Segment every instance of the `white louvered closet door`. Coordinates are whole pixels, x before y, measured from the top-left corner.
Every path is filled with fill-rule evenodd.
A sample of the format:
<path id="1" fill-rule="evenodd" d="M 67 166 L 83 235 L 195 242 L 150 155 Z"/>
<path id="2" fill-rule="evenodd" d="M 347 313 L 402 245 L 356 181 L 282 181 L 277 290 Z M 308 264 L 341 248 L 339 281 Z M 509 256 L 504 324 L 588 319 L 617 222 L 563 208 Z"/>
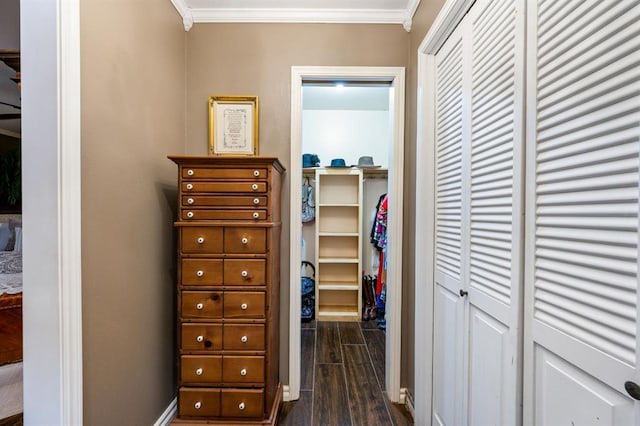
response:
<path id="1" fill-rule="evenodd" d="M 524 3 L 518 0 L 477 0 L 470 12 L 471 68 L 470 184 L 468 191 L 470 195 L 468 305 L 468 425 L 516 425 L 521 416 L 520 405 L 521 344 L 522 280 L 522 243 L 524 119 L 523 115 L 524 75 Z"/>
<path id="2" fill-rule="evenodd" d="M 520 418 L 521 331 L 522 233 L 523 96 L 524 64 L 524 3 L 519 0 L 478 0 L 436 56 L 436 214 L 434 324 L 434 382 L 433 423 L 443 425 L 516 425 Z"/>
<path id="3" fill-rule="evenodd" d="M 463 121 L 463 54 L 462 31 L 460 26 L 449 38 L 436 56 L 436 105 L 435 110 L 436 158 L 435 174 L 436 178 L 435 205 L 436 213 L 434 315 L 433 425 L 462 425 L 464 387 L 462 374 L 463 364 L 464 301 L 459 294 L 463 282 L 462 243 L 463 204 L 462 195 Z"/>
<path id="4" fill-rule="evenodd" d="M 640 1 L 589 1 L 547 0 L 530 2 L 528 12 L 528 49 L 527 198 L 527 253 L 525 345 L 525 422 L 531 425 L 552 425 L 569 424 L 640 425 L 640 403 L 629 395 L 640 397 L 640 383 L 639 360 L 638 279 L 640 127 Z"/>

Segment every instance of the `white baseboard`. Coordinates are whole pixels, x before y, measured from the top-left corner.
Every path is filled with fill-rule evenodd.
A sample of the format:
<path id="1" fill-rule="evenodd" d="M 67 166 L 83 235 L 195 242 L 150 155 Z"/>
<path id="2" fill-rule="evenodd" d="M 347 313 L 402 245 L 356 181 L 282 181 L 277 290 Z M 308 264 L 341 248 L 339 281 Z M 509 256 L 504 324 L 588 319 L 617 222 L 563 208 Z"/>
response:
<path id="1" fill-rule="evenodd" d="M 408 392 L 407 388 L 400 388 L 399 400 L 397 401 L 401 404 L 406 404 L 406 400 L 407 392 Z"/>
<path id="2" fill-rule="evenodd" d="M 413 421 L 415 421 L 415 408 L 413 399 L 410 393 L 407 388 L 401 388 L 400 391 L 400 402 L 404 404 L 407 410 L 410 414 L 412 418 Z"/>
<path id="3" fill-rule="evenodd" d="M 177 398 L 176 396 L 162 414 L 154 424 L 154 426 L 165 426 L 169 425 L 177 413 Z"/>
<path id="4" fill-rule="evenodd" d="M 290 389 L 289 385 L 283 385 L 283 400 L 284 402 L 291 401 L 291 398 Z"/>

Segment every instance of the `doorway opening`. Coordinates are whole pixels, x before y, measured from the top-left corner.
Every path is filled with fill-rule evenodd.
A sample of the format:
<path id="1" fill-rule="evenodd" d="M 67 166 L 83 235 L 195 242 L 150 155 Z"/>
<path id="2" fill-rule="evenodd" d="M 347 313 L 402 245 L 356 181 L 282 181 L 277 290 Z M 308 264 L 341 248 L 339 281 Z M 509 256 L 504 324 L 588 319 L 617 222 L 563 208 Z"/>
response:
<path id="1" fill-rule="evenodd" d="M 337 160 L 336 165 L 343 159 L 346 166 L 369 160 L 359 157 L 374 157 L 379 154 L 379 160 L 374 165 L 382 166 L 381 162 L 386 157 L 388 169 L 388 213 L 387 233 L 388 247 L 387 254 L 385 316 L 386 323 L 385 356 L 385 390 L 391 402 L 402 402 L 400 386 L 402 275 L 402 225 L 404 138 L 404 68 L 398 67 L 292 67 L 291 169 L 290 173 L 291 183 L 290 199 L 291 203 L 290 266 L 289 385 L 285 387 L 285 400 L 299 399 L 301 378 L 301 273 L 303 229 L 301 212 L 303 173 L 303 100 L 303 87 L 314 88 L 330 85 L 336 90 L 335 83 L 340 82 L 348 86 L 361 86 L 384 87 L 388 94 L 387 101 L 388 133 L 390 141 L 386 153 L 345 152 L 332 154 L 329 150 L 320 155 L 322 166 L 331 166 L 332 160 Z M 352 301 L 345 304 L 341 295 L 339 303 L 331 303 L 335 288 L 330 288 L 324 301 L 332 307 L 323 311 L 317 300 L 315 307 L 320 315 L 324 314 L 331 320 L 339 320 L 345 316 L 350 320 L 359 320 L 363 312 L 361 295 L 358 291 L 347 297 Z M 328 181 L 342 187 L 340 172 L 333 168 L 320 167 L 312 173 L 327 173 Z M 335 211 L 341 211 L 340 200 L 333 200 L 328 203 L 327 218 L 334 218 Z M 345 167 L 348 182 L 352 176 L 362 176 L 359 171 L 367 168 Z M 357 262 L 355 283 L 351 284 L 352 289 L 360 288 L 361 264 Z M 348 251 L 351 243 L 345 240 L 346 245 L 329 243 L 327 248 L 339 247 Z M 334 270 L 342 273 L 349 268 L 333 265 Z M 340 141 L 341 146 L 352 145 L 352 141 Z M 352 234 L 362 237 L 364 233 L 360 230 Z M 326 147 L 325 141 L 319 141 L 319 147 Z M 351 208 L 360 203 L 349 203 Z M 314 250 L 318 243 L 313 240 Z M 364 216 L 368 217 L 370 212 L 365 212 Z M 341 223 L 338 214 L 336 222 Z M 304 173 L 310 173 L 307 167 Z M 329 186 L 329 192 L 335 194 Z M 322 216 L 322 211 L 315 211 Z M 362 190 L 355 192 L 362 194 Z"/>

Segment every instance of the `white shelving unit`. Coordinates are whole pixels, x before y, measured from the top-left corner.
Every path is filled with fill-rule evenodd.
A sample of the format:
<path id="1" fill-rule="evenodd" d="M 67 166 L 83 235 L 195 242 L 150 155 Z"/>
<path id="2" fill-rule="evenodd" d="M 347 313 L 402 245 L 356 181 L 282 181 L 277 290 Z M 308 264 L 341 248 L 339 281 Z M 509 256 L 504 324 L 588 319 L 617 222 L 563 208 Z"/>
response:
<path id="1" fill-rule="evenodd" d="M 360 283 L 362 266 L 362 215 L 363 183 L 362 170 L 354 168 L 319 168 L 315 170 L 316 188 L 316 228 L 315 233 L 316 287 L 315 311 L 317 320 L 342 321 L 359 321 L 361 316 L 361 287 Z"/>

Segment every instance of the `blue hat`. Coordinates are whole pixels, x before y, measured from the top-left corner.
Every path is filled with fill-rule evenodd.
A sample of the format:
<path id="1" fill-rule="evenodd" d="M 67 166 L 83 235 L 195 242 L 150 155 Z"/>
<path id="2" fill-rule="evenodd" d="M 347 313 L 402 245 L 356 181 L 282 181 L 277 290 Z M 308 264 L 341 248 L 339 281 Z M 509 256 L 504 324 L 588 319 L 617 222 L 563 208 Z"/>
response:
<path id="1" fill-rule="evenodd" d="M 303 154 L 303 163 L 302 168 L 316 167 L 320 165 L 320 161 L 319 157 L 315 154 L 310 154 L 306 153 L 308 154 Z"/>
<path id="2" fill-rule="evenodd" d="M 332 159 L 329 167 L 348 167 L 346 164 L 345 160 L 342 158 L 335 158 L 337 159 Z"/>

